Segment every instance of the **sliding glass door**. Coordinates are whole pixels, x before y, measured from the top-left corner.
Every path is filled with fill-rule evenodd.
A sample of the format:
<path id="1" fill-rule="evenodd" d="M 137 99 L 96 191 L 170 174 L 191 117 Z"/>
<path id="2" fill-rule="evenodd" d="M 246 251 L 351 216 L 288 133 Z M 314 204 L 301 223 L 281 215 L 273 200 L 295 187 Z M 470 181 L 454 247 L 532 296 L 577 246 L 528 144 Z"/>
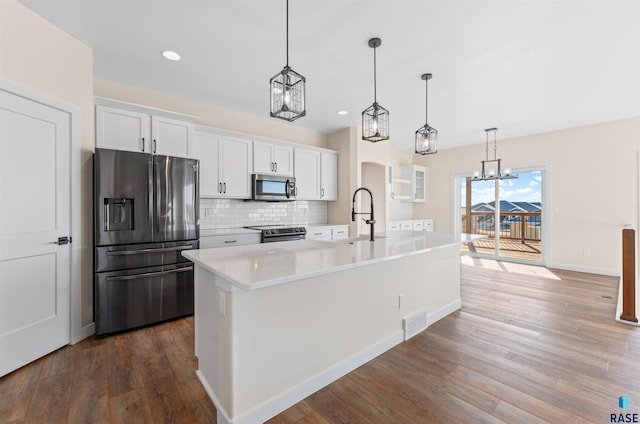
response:
<path id="1" fill-rule="evenodd" d="M 519 170 L 517 179 L 485 181 L 475 181 L 468 175 L 460 175 L 456 177 L 459 208 L 456 220 L 459 224 L 459 232 L 486 236 L 482 239 L 463 247 L 463 250 L 471 254 L 484 257 L 530 263 L 543 263 L 543 187 L 547 173 L 545 168 Z"/>

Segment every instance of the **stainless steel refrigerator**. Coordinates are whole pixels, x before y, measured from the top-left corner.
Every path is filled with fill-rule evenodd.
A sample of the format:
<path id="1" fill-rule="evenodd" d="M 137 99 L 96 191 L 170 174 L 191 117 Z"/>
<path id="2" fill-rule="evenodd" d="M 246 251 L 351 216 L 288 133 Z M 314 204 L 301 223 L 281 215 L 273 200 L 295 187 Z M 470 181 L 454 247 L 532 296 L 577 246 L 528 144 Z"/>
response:
<path id="1" fill-rule="evenodd" d="M 104 149 L 96 149 L 94 157 L 94 231 L 95 247 L 94 310 L 97 335 L 107 334 L 193 314 L 193 264 L 181 255 L 181 251 L 198 248 L 199 238 L 198 212 L 199 205 L 198 172 L 198 160 Z"/>

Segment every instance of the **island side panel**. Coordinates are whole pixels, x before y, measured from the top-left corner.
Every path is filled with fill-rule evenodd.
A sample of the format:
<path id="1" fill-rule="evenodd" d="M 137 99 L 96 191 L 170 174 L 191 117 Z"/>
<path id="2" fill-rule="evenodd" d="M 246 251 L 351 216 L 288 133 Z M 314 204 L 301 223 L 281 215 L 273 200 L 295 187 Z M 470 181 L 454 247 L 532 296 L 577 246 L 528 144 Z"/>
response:
<path id="1" fill-rule="evenodd" d="M 224 417 L 229 417 L 233 414 L 232 407 L 232 391 L 231 366 L 232 360 L 231 337 L 231 318 L 227 311 L 223 314 L 221 310 L 221 295 L 225 295 L 225 303 L 229 293 L 219 288 L 217 284 L 219 278 L 206 269 L 196 264 L 194 277 L 195 353 L 198 359 L 198 367 L 197 374 L 207 392 L 218 410 L 218 418 L 222 412 Z"/>
<path id="2" fill-rule="evenodd" d="M 437 319 L 460 307 L 460 249 L 458 245 L 314 277 L 252 291 L 234 291 L 227 300 L 227 308 L 231 308 L 233 353 L 232 372 L 232 422 L 264 421 L 312 393 L 308 391 L 314 380 L 328 384 L 326 377 L 338 364 L 349 364 L 349 372 L 366 362 L 355 362 L 363 353 L 391 340 L 396 344 L 402 340 L 402 319 L 423 308 L 429 316 Z M 399 294 L 404 294 L 405 306 L 399 307 Z"/>

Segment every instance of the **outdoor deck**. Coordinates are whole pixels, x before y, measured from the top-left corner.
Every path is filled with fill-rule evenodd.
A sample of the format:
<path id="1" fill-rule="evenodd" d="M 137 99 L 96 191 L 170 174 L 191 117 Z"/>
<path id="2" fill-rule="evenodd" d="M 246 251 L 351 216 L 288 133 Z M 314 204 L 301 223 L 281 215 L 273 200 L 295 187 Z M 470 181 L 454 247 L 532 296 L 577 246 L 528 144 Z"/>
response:
<path id="1" fill-rule="evenodd" d="M 542 261 L 541 224 L 541 212 L 499 212 L 500 220 L 499 226 L 495 226 L 495 212 L 477 212 L 473 211 L 468 215 L 472 218 L 467 221 L 466 214 L 462 216 L 462 228 L 465 233 L 487 235 L 487 239 L 477 241 L 471 244 L 463 246 L 463 251 L 480 254 L 495 255 L 495 247 L 496 227 L 498 228 L 500 241 L 500 257 L 536 261 Z"/>
<path id="2" fill-rule="evenodd" d="M 522 259 L 536 261 L 541 261 L 541 241 L 526 241 L 523 243 L 518 240 L 500 240 L 500 255 L 509 258 Z M 495 239 L 489 237 L 488 239 L 480 240 L 473 243 L 463 245 L 462 250 L 464 252 L 493 255 L 495 254 Z"/>

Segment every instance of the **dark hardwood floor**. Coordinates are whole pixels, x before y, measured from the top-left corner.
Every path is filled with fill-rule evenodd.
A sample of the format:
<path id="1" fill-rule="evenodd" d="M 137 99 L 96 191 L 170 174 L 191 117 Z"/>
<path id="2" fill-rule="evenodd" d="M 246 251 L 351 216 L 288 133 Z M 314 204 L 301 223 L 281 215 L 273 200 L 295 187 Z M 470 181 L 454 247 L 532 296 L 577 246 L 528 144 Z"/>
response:
<path id="1" fill-rule="evenodd" d="M 475 423 L 479 422 L 542 423 L 610 422 L 610 414 L 640 413 L 640 328 L 614 322 L 618 278 L 467 258 L 462 267 L 462 309 L 271 419 L 269 424 L 312 423 Z M 196 360 L 193 355 L 193 319 L 188 318 L 105 338 L 92 338 L 59 350 L 0 379 L 0 423 L 182 423 L 215 422 L 215 409 L 195 376 Z M 625 393 L 632 399 L 630 409 L 619 409 L 617 399 Z"/>

